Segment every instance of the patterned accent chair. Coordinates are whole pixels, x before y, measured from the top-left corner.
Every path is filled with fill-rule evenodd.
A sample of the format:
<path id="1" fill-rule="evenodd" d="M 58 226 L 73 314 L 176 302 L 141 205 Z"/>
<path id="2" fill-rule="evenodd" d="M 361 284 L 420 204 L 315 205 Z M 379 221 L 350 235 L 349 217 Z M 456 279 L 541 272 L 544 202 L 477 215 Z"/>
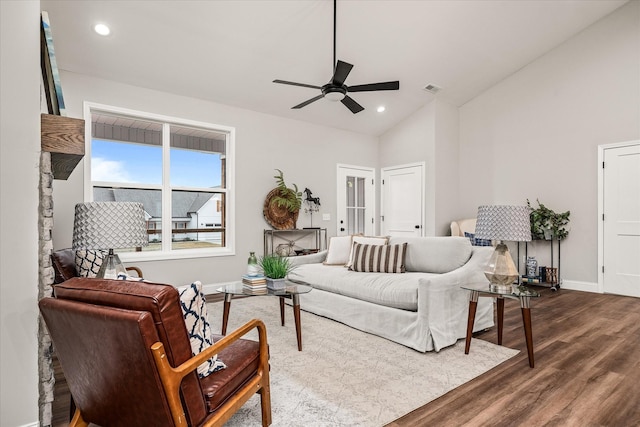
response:
<path id="1" fill-rule="evenodd" d="M 271 412 L 267 338 L 264 323 L 254 319 L 225 337 L 214 336 L 214 345 L 193 357 L 177 290 L 174 286 L 145 282 L 79 278 L 73 278 L 55 286 L 55 298 L 44 298 L 38 303 L 77 408 L 70 426 L 87 426 L 91 423 L 104 426 L 221 426 L 248 400 L 257 392 L 261 397 L 262 426 L 271 425 Z M 226 364 L 226 368 L 199 379 L 196 368 L 215 354 Z M 245 333 L 257 328 L 259 341 L 240 339 Z"/>

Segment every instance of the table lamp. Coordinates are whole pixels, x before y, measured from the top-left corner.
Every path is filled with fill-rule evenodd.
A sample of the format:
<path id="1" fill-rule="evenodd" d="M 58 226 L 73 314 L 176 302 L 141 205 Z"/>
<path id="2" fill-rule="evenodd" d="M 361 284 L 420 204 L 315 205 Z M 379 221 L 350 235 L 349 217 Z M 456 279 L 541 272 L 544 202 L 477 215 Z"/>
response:
<path id="1" fill-rule="evenodd" d="M 73 249 L 109 250 L 109 254 L 105 258 L 96 277 L 114 279 L 121 273 L 127 273 L 114 249 L 118 249 L 144 246 L 148 246 L 148 237 L 144 212 L 142 203 L 130 202 L 88 202 L 76 204 L 75 209 L 73 240 Z"/>
<path id="2" fill-rule="evenodd" d="M 498 240 L 497 245 L 484 271 L 485 275 L 489 281 L 492 290 L 510 292 L 512 285 L 519 275 L 507 246 L 503 241 L 531 241 L 530 210 L 529 206 L 485 205 L 478 208 L 475 237 L 481 239 Z"/>

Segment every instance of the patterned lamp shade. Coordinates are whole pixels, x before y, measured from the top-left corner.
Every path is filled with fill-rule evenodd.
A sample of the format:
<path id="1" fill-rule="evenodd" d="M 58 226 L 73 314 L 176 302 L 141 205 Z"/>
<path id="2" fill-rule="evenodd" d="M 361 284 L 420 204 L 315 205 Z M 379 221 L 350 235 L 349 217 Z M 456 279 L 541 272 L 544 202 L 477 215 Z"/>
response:
<path id="1" fill-rule="evenodd" d="M 475 237 L 479 239 L 486 239 L 506 241 L 531 241 L 530 210 L 528 206 L 488 205 L 478 207 Z"/>
<path id="2" fill-rule="evenodd" d="M 73 237 L 73 249 L 112 249 L 148 246 L 148 237 L 144 212 L 142 203 L 128 202 L 90 202 L 76 204 Z"/>

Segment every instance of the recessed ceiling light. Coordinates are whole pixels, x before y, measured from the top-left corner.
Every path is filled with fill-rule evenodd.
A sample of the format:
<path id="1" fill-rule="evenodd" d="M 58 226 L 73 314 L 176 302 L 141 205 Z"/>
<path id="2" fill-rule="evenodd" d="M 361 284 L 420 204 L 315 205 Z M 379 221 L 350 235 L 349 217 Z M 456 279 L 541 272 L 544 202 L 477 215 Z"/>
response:
<path id="1" fill-rule="evenodd" d="M 386 110 L 385 106 L 380 106 L 377 108 L 377 112 L 381 113 L 385 111 Z"/>
<path id="2" fill-rule="evenodd" d="M 100 35 L 105 36 L 109 35 L 110 33 L 110 29 L 107 25 L 103 24 L 96 24 L 94 27 L 94 31 Z"/>

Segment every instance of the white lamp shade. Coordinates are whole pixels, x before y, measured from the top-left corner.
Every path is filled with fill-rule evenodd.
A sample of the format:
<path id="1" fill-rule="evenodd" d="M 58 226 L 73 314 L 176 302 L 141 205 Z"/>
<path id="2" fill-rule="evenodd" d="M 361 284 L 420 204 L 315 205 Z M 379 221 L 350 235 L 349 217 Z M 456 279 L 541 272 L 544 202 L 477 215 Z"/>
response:
<path id="1" fill-rule="evenodd" d="M 488 205 L 478 207 L 477 219 L 475 231 L 475 237 L 481 239 L 485 239 L 507 241 L 531 241 L 530 210 L 529 206 Z"/>
<path id="2" fill-rule="evenodd" d="M 76 204 L 75 213 L 73 239 L 73 249 L 113 249 L 148 246 L 148 238 L 145 217 L 142 203 L 128 202 L 90 202 Z"/>

